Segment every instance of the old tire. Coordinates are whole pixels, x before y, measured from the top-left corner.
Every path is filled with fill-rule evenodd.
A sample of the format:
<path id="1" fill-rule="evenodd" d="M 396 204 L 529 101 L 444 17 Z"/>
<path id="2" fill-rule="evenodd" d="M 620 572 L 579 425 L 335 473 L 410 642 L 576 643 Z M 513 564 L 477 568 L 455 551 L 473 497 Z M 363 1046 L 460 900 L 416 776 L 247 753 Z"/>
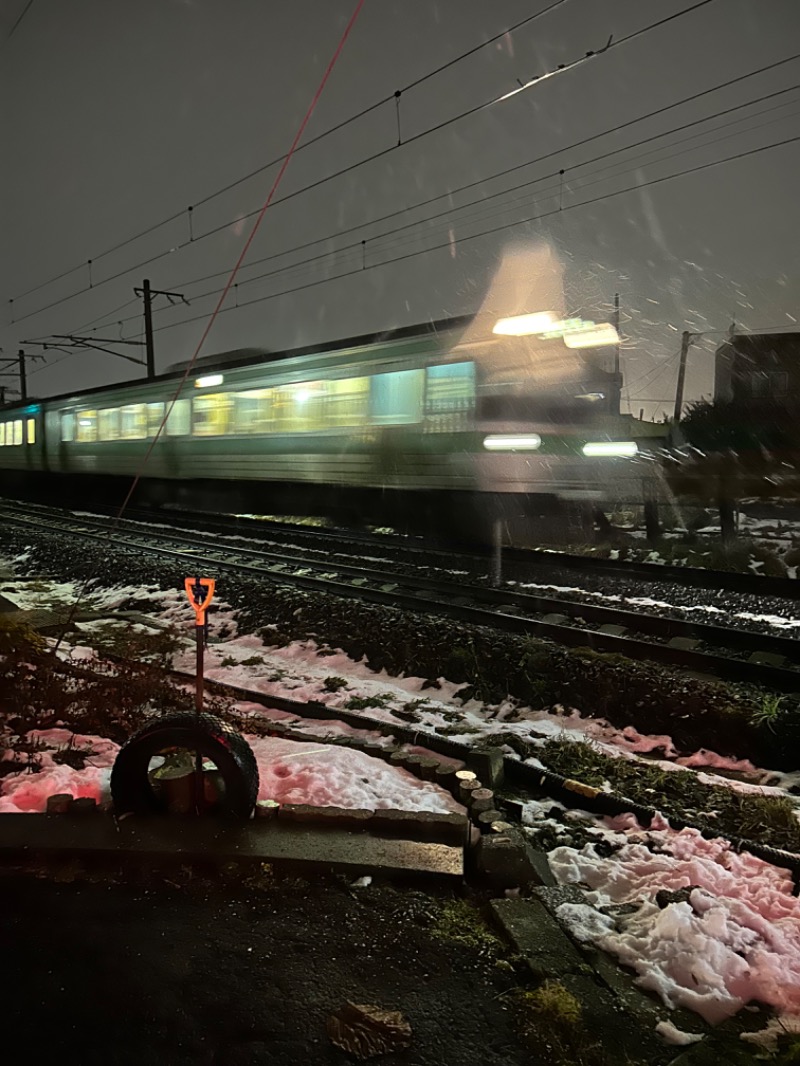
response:
<path id="1" fill-rule="evenodd" d="M 244 738 L 228 724 L 216 717 L 204 714 L 198 718 L 194 712 L 181 712 L 154 719 L 137 732 L 119 751 L 111 773 L 110 786 L 114 808 L 117 814 L 153 814 L 166 812 L 164 803 L 152 788 L 148 774 L 150 759 L 171 748 L 198 751 L 215 764 L 225 783 L 225 792 L 222 808 L 224 814 L 241 819 L 249 819 L 255 806 L 259 787 L 258 767 L 252 750 Z"/>

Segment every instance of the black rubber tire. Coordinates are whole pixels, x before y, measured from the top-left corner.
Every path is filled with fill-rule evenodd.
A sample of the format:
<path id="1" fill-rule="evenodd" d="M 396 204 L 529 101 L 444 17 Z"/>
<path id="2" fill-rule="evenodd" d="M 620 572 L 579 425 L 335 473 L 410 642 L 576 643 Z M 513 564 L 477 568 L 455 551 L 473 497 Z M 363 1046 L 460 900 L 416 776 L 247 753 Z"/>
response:
<path id="1" fill-rule="evenodd" d="M 205 714 L 198 718 L 194 712 L 180 712 L 154 719 L 133 735 L 119 751 L 111 772 L 110 787 L 115 812 L 119 815 L 165 813 L 165 805 L 150 785 L 148 769 L 151 758 L 169 748 L 176 748 L 197 751 L 215 763 L 226 785 L 221 812 L 231 817 L 248 819 L 255 808 L 259 785 L 259 774 L 255 756 L 244 737 L 221 719 Z"/>

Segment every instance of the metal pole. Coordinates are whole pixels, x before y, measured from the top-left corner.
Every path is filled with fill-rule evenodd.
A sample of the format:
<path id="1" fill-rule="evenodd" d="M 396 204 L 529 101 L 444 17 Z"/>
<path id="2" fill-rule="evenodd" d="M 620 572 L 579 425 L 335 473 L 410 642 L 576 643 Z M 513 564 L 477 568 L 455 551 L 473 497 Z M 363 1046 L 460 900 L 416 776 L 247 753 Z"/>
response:
<path id="1" fill-rule="evenodd" d="M 21 399 L 24 403 L 27 399 L 27 387 L 26 378 L 25 355 L 24 351 L 20 349 L 18 353 L 19 376 L 20 384 Z"/>
<path id="2" fill-rule="evenodd" d="M 196 723 L 199 731 L 200 725 L 200 719 L 203 709 L 205 626 L 196 624 L 195 628 L 196 640 L 196 677 L 195 700 Z M 203 765 L 202 754 L 198 747 L 195 753 L 195 799 L 196 811 L 198 815 L 202 813 L 204 794 Z"/>
<path id="3" fill-rule="evenodd" d="M 675 423 L 679 422 L 682 410 L 685 380 L 688 352 L 692 337 L 690 332 L 684 330 L 682 337 L 679 366 L 676 388 L 675 402 L 673 419 Z"/>
<path id="4" fill-rule="evenodd" d="M 620 363 L 620 346 L 618 342 L 615 346 L 614 363 L 614 385 L 616 393 L 616 398 L 614 414 L 621 414 L 621 393 L 622 387 Z M 620 315 L 620 310 L 619 295 L 617 292 L 614 299 L 614 307 L 613 324 L 619 340 Z"/>
<path id="5" fill-rule="evenodd" d="M 149 279 L 144 279 L 143 284 L 144 317 L 145 329 L 147 379 L 152 380 L 155 376 L 154 342 L 153 337 L 152 312 L 152 296 Z"/>
<path id="6" fill-rule="evenodd" d="M 501 579 L 502 569 L 503 524 L 501 518 L 495 518 L 493 525 L 493 544 L 492 551 L 491 582 L 493 586 L 499 586 Z"/>

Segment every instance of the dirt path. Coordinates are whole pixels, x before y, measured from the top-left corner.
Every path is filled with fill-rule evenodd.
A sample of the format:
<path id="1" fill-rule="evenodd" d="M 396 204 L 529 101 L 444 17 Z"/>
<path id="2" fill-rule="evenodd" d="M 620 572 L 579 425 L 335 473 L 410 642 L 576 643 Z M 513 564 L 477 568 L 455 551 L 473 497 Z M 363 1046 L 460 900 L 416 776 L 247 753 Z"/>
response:
<path id="1" fill-rule="evenodd" d="M 413 1029 L 412 1047 L 377 1060 L 389 1064 L 510 1066 L 533 1062 L 517 1040 L 508 990 L 515 985 L 513 973 L 495 965 L 491 941 L 479 932 L 465 944 L 440 937 L 464 903 L 422 893 L 380 887 L 352 888 L 341 882 L 282 882 L 262 890 L 198 880 L 181 889 L 158 880 L 149 885 L 51 881 L 15 876 L 0 883 L 0 923 L 9 984 L 3 999 L 4 1027 L 62 1063 L 84 1066 L 228 1066 L 342 1064 L 355 1061 L 332 1046 L 325 1032 L 326 1018 L 348 999 L 404 1012 Z"/>

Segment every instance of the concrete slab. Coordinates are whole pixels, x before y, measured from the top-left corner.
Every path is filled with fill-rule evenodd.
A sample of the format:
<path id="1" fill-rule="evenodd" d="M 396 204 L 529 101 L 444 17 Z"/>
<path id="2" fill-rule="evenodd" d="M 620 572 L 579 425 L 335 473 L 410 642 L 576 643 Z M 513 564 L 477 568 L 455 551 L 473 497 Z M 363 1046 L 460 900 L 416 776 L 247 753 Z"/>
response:
<path id="1" fill-rule="evenodd" d="M 355 876 L 365 874 L 416 874 L 449 878 L 462 878 L 464 865 L 463 848 L 435 842 L 421 842 L 364 833 L 355 834 L 336 828 L 322 828 L 257 819 L 242 824 L 222 823 L 209 819 L 129 819 L 117 824 L 112 816 L 100 814 L 75 820 L 65 816 L 1 814 L 0 819 L 0 860 L 13 860 L 33 855 L 78 858 L 135 856 L 157 860 L 220 862 L 246 860 L 342 871 Z"/>

